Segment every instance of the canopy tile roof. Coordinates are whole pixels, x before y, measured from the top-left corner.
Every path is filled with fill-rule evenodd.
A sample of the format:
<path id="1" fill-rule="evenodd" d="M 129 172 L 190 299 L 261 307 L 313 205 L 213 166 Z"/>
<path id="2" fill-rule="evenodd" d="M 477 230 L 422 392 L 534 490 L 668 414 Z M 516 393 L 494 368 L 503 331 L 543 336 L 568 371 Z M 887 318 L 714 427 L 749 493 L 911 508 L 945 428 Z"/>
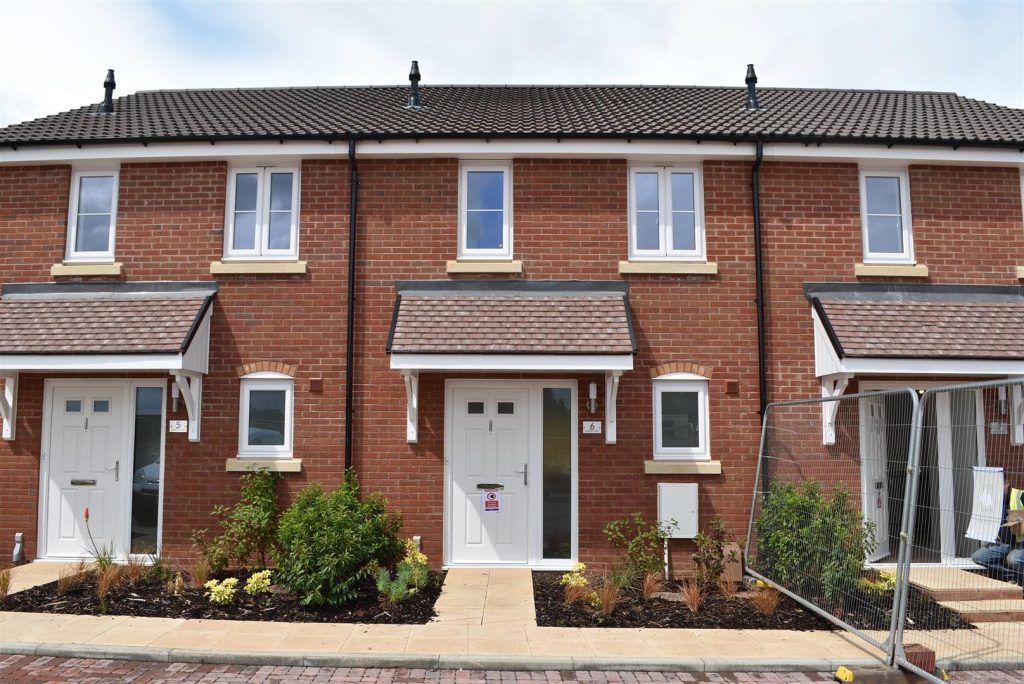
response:
<path id="1" fill-rule="evenodd" d="M 407 109 L 408 86 L 317 87 L 143 91 L 114 99 L 114 113 L 105 114 L 94 104 L 0 129 L 0 145 L 66 144 L 206 140 L 474 137 L 595 137 L 736 140 L 909 143 L 1024 147 L 1024 111 L 944 92 L 921 92 L 784 88 L 758 88 L 761 110 L 745 109 L 745 87 L 584 85 L 430 85 L 421 87 L 422 108 Z"/>
<path id="2" fill-rule="evenodd" d="M 214 295 L 212 291 L 132 293 L 115 293 L 77 288 L 73 290 L 67 285 L 42 286 L 32 294 L 22 294 L 17 285 L 6 285 L 0 303 L 0 355 L 133 354 L 175 354 L 185 352 L 199 323 Z"/>
<path id="3" fill-rule="evenodd" d="M 626 291 L 602 288 L 598 282 L 589 290 L 573 290 L 556 282 L 532 282 L 527 290 L 501 289 L 511 283 L 459 281 L 462 290 L 437 289 L 436 281 L 400 284 L 388 347 L 389 353 L 446 354 L 537 354 L 582 355 L 634 354 L 635 346 Z"/>
<path id="4" fill-rule="evenodd" d="M 811 299 L 840 358 L 902 358 L 989 359 L 1024 360 L 1024 287 L 925 286 L 916 288 L 871 289 L 860 286 L 842 291 L 812 295 Z"/>

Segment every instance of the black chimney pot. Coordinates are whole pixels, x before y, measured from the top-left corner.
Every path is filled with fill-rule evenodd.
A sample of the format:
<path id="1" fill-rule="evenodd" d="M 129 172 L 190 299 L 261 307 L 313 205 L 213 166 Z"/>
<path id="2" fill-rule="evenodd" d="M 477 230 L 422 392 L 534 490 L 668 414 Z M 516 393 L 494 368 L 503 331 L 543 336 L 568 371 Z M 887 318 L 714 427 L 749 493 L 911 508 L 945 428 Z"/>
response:
<path id="1" fill-rule="evenodd" d="M 411 66 L 409 77 L 411 89 L 407 107 L 415 110 L 421 106 L 418 86 L 420 79 L 420 73 L 417 60 L 413 60 Z"/>
<path id="2" fill-rule="evenodd" d="M 104 99 L 101 108 L 101 112 L 106 113 L 111 113 L 114 111 L 112 95 L 116 85 L 113 69 L 108 69 L 106 77 L 103 84 L 105 91 Z"/>
<path id="3" fill-rule="evenodd" d="M 748 64 L 745 81 L 747 86 L 747 91 L 746 108 L 749 110 L 757 110 L 761 108 L 757 97 L 756 88 L 757 78 L 753 64 Z"/>

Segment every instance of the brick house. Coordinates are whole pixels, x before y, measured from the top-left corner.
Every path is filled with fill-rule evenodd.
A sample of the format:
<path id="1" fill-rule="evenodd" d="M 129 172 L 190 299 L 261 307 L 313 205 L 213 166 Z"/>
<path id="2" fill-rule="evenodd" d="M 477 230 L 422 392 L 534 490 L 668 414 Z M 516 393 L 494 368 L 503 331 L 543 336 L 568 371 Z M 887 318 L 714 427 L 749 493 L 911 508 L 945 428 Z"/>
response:
<path id="1" fill-rule="evenodd" d="M 655 519 L 659 500 L 697 505 L 682 534 L 718 515 L 737 536 L 746 529 L 764 403 L 901 383 L 1024 376 L 1024 216 L 1022 210 L 1024 112 L 945 93 L 756 88 L 751 69 L 746 88 L 432 86 L 382 87 L 151 91 L 114 99 L 112 72 L 103 103 L 0 129 L 0 375 L 4 386 L 0 451 L 0 551 L 9 556 L 17 533 L 23 534 L 25 558 L 66 558 L 89 553 L 81 513 L 89 506 L 94 537 L 120 554 L 188 555 L 191 529 L 210 525 L 209 508 L 236 498 L 239 472 L 262 466 L 282 472 L 285 499 L 312 481 L 335 485 L 350 465 L 366 490 L 384 493 L 435 565 L 516 564 L 553 568 L 613 559 L 601 529 L 612 519 L 638 510 Z M 676 571 L 686 568 L 692 547 L 684 539 L 671 543 Z"/>

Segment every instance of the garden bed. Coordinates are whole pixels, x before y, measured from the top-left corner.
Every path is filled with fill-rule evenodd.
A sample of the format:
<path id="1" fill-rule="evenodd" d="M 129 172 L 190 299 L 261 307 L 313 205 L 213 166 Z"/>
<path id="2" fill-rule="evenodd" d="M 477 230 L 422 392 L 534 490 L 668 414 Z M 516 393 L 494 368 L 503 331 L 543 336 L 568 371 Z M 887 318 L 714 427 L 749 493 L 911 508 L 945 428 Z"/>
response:
<path id="1" fill-rule="evenodd" d="M 610 615 L 604 616 L 584 600 L 568 606 L 564 605 L 564 588 L 560 582 L 560 573 L 536 571 L 533 575 L 534 595 L 538 624 L 542 626 L 575 627 L 670 628 L 730 629 L 836 630 L 837 626 L 783 595 L 774 613 L 766 615 L 757 610 L 746 591 L 727 597 L 717 592 L 708 592 L 697 613 L 691 612 L 685 603 L 658 598 L 643 600 L 638 591 L 628 588 L 623 590 L 619 603 Z M 973 627 L 954 612 L 939 606 L 926 595 L 912 588 L 908 603 L 908 629 L 968 629 Z M 873 614 L 846 613 L 843 618 L 858 628 L 889 630 L 888 613 L 880 611 Z M 664 588 L 667 593 L 679 592 L 679 583 L 670 583 Z"/>
<path id="2" fill-rule="evenodd" d="M 380 595 L 372 580 L 364 582 L 356 599 L 338 608 L 315 608 L 301 605 L 296 594 L 273 586 L 268 593 L 252 596 L 241 589 L 249 573 L 221 573 L 215 578 L 238 577 L 241 582 L 233 600 L 229 605 L 214 605 L 205 597 L 206 589 L 186 585 L 177 596 L 167 592 L 167 579 L 151 574 L 132 582 L 126 579 L 109 591 L 103 611 L 97 594 L 95 574 L 89 573 L 61 595 L 57 594 L 57 581 L 9 595 L 2 608 L 9 611 L 96 615 L 119 615 L 169 618 L 251 620 L 290 622 L 404 624 L 423 624 L 435 616 L 434 604 L 439 596 L 444 577 L 443 573 L 431 572 L 426 587 L 395 605 L 388 605 L 380 600 Z"/>

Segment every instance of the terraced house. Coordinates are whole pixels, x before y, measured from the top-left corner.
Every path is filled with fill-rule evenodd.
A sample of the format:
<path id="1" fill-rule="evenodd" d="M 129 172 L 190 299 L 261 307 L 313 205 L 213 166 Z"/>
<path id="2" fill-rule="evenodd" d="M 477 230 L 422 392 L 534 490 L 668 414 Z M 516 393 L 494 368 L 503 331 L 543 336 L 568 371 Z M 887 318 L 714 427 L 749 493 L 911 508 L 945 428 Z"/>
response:
<path id="1" fill-rule="evenodd" d="M 671 551 L 677 573 L 689 565 L 691 536 L 712 516 L 723 516 L 734 535 L 746 529 L 765 402 L 886 386 L 1024 375 L 1024 112 L 948 93 L 758 88 L 752 67 L 743 87 L 555 86 L 423 86 L 415 64 L 409 86 L 148 91 L 115 98 L 110 72 L 104 102 L 0 129 L 0 366 L 3 430 L 0 446 L 0 551 L 9 556 L 20 533 L 26 558 L 67 558 L 91 553 L 81 516 L 88 506 L 95 541 L 127 554 L 187 554 L 192 528 L 209 526 L 209 508 L 237 497 L 239 472 L 259 466 L 282 472 L 286 496 L 312 480 L 334 485 L 351 466 L 367 491 L 383 492 L 435 565 L 511 565 L 562 568 L 577 560 L 601 565 L 613 557 L 601 530 L 611 519 L 636 511 L 680 520 Z M 815 439 L 829 443 L 829 415 Z"/>

